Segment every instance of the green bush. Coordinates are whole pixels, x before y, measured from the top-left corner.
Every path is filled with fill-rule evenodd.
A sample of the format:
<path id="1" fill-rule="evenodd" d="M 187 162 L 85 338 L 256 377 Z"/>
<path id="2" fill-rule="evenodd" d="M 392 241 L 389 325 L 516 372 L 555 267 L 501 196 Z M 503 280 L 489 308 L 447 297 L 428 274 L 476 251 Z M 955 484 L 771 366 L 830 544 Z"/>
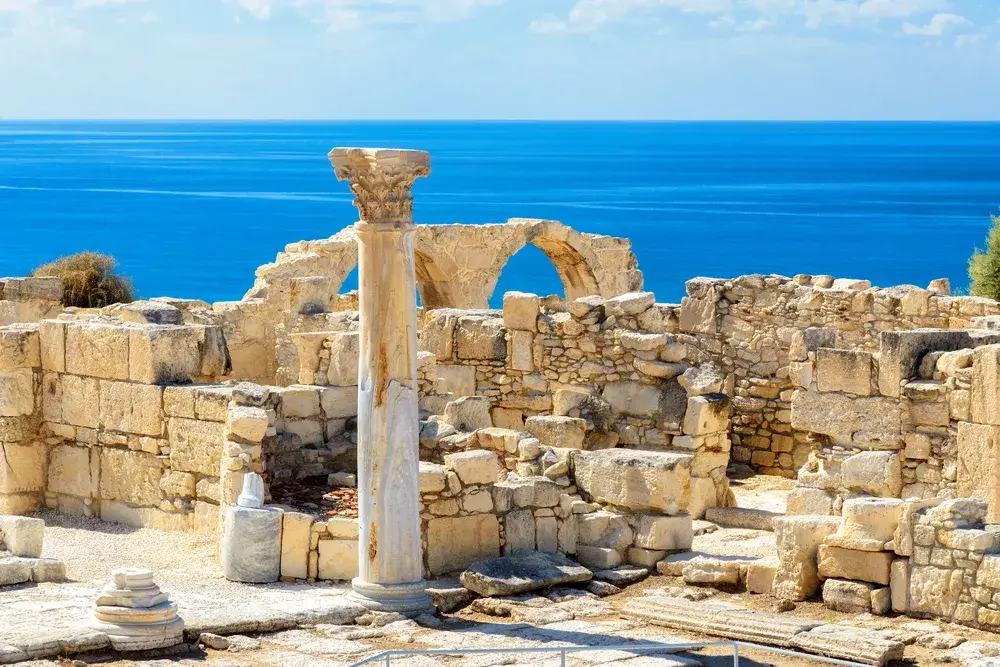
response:
<path id="1" fill-rule="evenodd" d="M 53 276 L 61 278 L 64 291 L 63 296 L 63 305 L 67 306 L 87 308 L 98 308 L 117 303 L 127 303 L 134 300 L 134 288 L 130 278 L 118 275 L 114 271 L 119 264 L 113 256 L 89 251 L 85 251 L 76 254 L 63 257 L 39 267 L 33 271 L 32 276 Z"/>
<path id="2" fill-rule="evenodd" d="M 975 249 L 973 254 L 969 261 L 969 267 L 968 271 L 970 279 L 969 295 L 983 297 L 1000 300 L 1000 216 L 991 215 L 992 225 L 986 240 L 987 244 L 985 250 Z"/>

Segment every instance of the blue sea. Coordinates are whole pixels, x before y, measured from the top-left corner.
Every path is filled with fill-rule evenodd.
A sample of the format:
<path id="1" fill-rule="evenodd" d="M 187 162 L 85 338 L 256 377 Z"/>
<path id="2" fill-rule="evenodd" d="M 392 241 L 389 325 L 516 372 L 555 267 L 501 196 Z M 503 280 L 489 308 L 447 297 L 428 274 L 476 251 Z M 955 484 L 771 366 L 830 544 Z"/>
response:
<path id="1" fill-rule="evenodd" d="M 556 219 L 583 231 L 630 237 L 647 285 L 663 301 L 677 301 L 684 293 L 684 281 L 695 276 L 731 277 L 747 273 L 806 273 L 865 278 L 878 285 L 919 284 L 946 275 L 957 289 L 967 285 L 966 262 L 975 245 L 981 245 L 1000 202 L 1000 124 L 972 123 L 257 122 L 4 122 L 0 126 L 0 275 L 23 275 L 54 257 L 86 249 L 114 254 L 143 297 L 164 295 L 219 300 L 239 299 L 253 283 L 255 267 L 272 260 L 288 242 L 328 237 L 357 218 L 346 185 L 336 181 L 325 155 L 333 146 L 354 145 L 426 149 L 432 154 L 432 174 L 415 187 L 415 218 L 426 223 L 482 223 L 524 217 Z M 562 293 L 555 270 L 542 253 L 530 246 L 511 259 L 493 296 L 496 304 L 509 289 Z M 353 274 L 344 289 L 357 285 Z"/>

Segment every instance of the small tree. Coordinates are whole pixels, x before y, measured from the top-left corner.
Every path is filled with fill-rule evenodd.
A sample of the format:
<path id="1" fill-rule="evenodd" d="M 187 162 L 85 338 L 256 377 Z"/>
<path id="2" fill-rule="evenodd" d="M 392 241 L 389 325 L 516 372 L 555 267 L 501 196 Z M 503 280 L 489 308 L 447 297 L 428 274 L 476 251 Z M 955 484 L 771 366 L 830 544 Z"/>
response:
<path id="1" fill-rule="evenodd" d="M 114 271 L 118 265 L 117 260 L 111 256 L 95 252 L 85 251 L 76 254 L 63 257 L 39 267 L 33 271 L 32 276 L 53 276 L 61 278 L 63 287 L 63 305 L 67 306 L 87 308 L 98 308 L 117 303 L 127 303 L 134 300 L 134 289 L 130 278 L 118 275 Z"/>
<path id="2" fill-rule="evenodd" d="M 969 270 L 970 284 L 969 293 L 973 296 L 986 297 L 1000 301 L 1000 215 L 991 215 L 992 226 L 987 237 L 985 250 L 975 249 L 969 261 Z"/>

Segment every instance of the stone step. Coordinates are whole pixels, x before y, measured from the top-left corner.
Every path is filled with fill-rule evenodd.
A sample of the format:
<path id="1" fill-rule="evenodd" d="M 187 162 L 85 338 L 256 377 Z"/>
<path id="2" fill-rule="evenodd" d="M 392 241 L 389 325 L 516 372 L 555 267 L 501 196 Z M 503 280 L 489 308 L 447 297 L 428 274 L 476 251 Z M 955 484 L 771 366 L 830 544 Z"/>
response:
<path id="1" fill-rule="evenodd" d="M 735 507 L 714 507 L 706 510 L 704 519 L 725 528 L 753 529 L 769 531 L 773 530 L 772 522 L 775 517 L 784 516 L 783 514 L 766 510 Z"/>
<path id="2" fill-rule="evenodd" d="M 903 659 L 904 646 L 902 642 L 893 640 L 876 631 L 846 625 L 823 625 L 797 635 L 792 639 L 792 647 L 811 653 L 833 658 L 855 661 L 880 667 L 891 661 Z"/>
<path id="3" fill-rule="evenodd" d="M 647 622 L 656 625 L 732 639 L 787 648 L 792 646 L 792 639 L 797 635 L 823 624 L 822 622 L 763 612 L 757 612 L 730 604 L 709 602 L 694 602 L 678 598 L 648 596 L 631 600 L 622 608 L 622 615 L 626 618 Z"/>

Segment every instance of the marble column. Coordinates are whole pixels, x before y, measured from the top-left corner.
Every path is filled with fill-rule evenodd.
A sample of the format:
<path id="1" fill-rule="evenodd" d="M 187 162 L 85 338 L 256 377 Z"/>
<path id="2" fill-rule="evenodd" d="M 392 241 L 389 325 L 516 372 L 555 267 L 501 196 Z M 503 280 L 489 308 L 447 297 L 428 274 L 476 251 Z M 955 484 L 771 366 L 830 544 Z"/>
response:
<path id="1" fill-rule="evenodd" d="M 337 179 L 349 181 L 361 219 L 356 224 L 359 246 L 360 358 L 359 366 L 358 437 L 359 576 L 352 581 L 354 597 L 371 610 L 418 613 L 431 607 L 424 583 L 419 515 L 416 299 L 411 187 L 416 179 L 430 174 L 430 157 L 425 151 L 358 148 L 337 148 L 329 154 Z"/>

